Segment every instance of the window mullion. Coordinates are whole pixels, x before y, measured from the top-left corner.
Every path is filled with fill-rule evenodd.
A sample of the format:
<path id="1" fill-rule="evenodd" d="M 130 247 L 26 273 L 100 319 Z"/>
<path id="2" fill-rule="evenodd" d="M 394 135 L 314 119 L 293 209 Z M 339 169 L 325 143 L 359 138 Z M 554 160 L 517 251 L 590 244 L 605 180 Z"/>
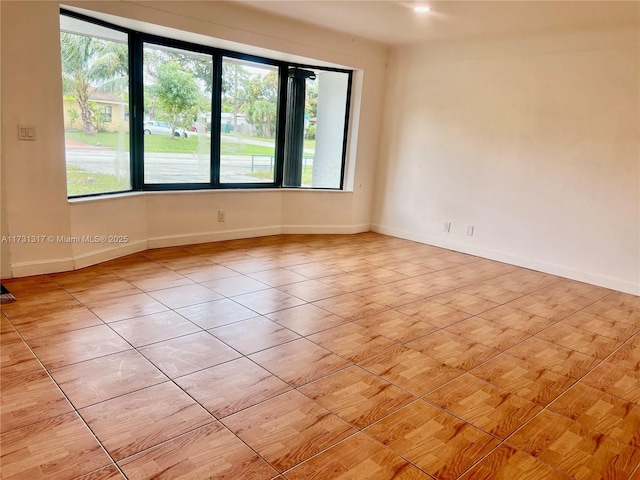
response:
<path id="1" fill-rule="evenodd" d="M 284 157 L 284 186 L 298 187 L 302 185 L 302 169 L 304 149 L 304 123 L 306 92 L 306 78 L 315 78 L 314 72 L 296 68 L 291 68 L 288 72 L 288 83 L 286 117 L 286 133 Z"/>
<path id="2" fill-rule="evenodd" d="M 219 187 L 220 183 L 221 140 L 221 119 L 222 97 L 222 55 L 216 53 L 213 57 L 213 73 L 211 108 L 211 128 L 210 132 L 211 140 L 211 182 L 215 187 Z"/>
<path id="3" fill-rule="evenodd" d="M 287 115 L 288 78 L 287 73 L 289 68 L 287 64 L 279 66 L 278 101 L 277 132 L 276 143 L 275 176 L 275 181 L 278 187 L 283 186 L 283 182 L 285 150 L 286 135 Z"/>
<path id="4" fill-rule="evenodd" d="M 143 91 L 143 55 L 142 40 L 139 34 L 132 32 L 129 37 L 130 69 L 130 126 L 130 150 L 132 181 L 132 186 L 133 190 L 143 190 L 144 168 L 144 159 L 143 155 L 144 149 L 143 128 L 144 114 Z"/>

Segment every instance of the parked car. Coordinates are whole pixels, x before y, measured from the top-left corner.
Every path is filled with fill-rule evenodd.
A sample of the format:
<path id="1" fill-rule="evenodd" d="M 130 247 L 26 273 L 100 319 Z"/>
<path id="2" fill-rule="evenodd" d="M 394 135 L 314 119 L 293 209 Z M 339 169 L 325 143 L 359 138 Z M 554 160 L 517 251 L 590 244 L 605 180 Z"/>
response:
<path id="1" fill-rule="evenodd" d="M 143 133 L 146 135 L 156 134 L 159 135 L 166 135 L 171 136 L 172 132 L 172 126 L 170 122 L 162 121 L 144 121 L 144 128 Z M 187 137 L 187 134 L 184 130 L 176 128 L 173 136 L 180 137 Z"/>
<path id="2" fill-rule="evenodd" d="M 189 127 L 189 131 L 198 133 L 198 125 L 199 124 L 195 123 Z M 203 129 L 204 133 L 208 133 L 208 129 L 206 125 L 203 125 Z"/>

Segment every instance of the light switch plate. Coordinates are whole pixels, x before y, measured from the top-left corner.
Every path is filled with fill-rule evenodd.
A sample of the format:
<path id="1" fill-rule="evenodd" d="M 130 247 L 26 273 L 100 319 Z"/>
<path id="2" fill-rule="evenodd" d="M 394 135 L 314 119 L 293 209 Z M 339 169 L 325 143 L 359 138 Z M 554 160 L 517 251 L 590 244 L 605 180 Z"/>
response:
<path id="1" fill-rule="evenodd" d="M 30 125 L 18 124 L 18 140 L 36 141 L 36 128 L 34 125 Z"/>

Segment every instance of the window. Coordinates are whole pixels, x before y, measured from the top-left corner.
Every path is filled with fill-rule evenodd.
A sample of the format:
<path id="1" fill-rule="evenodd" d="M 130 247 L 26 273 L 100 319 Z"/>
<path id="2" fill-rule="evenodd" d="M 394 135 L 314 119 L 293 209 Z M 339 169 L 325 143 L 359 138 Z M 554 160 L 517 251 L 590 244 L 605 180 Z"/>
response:
<path id="1" fill-rule="evenodd" d="M 209 184 L 211 179 L 211 137 L 202 128 L 200 132 L 191 129 L 195 119 L 203 118 L 204 113 L 211 111 L 212 79 L 212 56 L 151 43 L 143 43 L 143 70 L 144 120 L 143 124 L 144 144 L 144 184 L 187 184 L 192 183 Z"/>
<path id="2" fill-rule="evenodd" d="M 306 78 L 306 90 L 304 147 L 302 185 L 317 188 L 341 188 L 343 165 L 343 152 L 346 147 L 346 138 L 344 134 L 347 118 L 350 81 L 349 73 L 341 72 L 314 70 L 314 79 Z"/>
<path id="3" fill-rule="evenodd" d="M 102 122 L 106 123 L 110 123 L 112 120 L 112 106 L 103 106 L 100 110 L 100 118 Z"/>
<path id="4" fill-rule="evenodd" d="M 132 31 L 65 10 L 61 11 L 61 40 L 68 193 L 70 197 L 136 190 L 172 190 L 187 189 L 288 187 L 341 189 L 343 180 L 352 71 L 295 64 Z"/>
<path id="5" fill-rule="evenodd" d="M 129 151 L 129 122 L 113 122 L 112 106 L 104 105 L 104 101 L 109 100 L 123 104 L 129 95 L 129 59 L 127 34 L 66 16 L 61 16 L 61 50 L 65 128 L 65 140 L 67 175 L 67 190 L 70 197 L 91 194 L 99 194 L 131 190 L 131 165 Z"/>
<path id="6" fill-rule="evenodd" d="M 220 182 L 224 184 L 275 183 L 276 134 L 278 110 L 279 70 L 277 66 L 268 65 L 224 57 L 222 65 L 222 91 L 220 137 Z"/>

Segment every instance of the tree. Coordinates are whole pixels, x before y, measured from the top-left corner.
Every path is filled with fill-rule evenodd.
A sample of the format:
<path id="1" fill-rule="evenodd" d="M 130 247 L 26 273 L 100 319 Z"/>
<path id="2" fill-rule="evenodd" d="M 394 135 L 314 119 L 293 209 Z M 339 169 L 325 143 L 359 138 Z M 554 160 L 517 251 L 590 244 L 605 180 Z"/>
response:
<path id="1" fill-rule="evenodd" d="M 181 125 L 191 121 L 192 118 L 197 114 L 197 110 L 200 100 L 200 93 L 196 82 L 192 73 L 183 70 L 179 64 L 175 63 L 165 63 L 157 67 L 156 72 L 156 83 L 148 88 L 151 96 L 155 98 L 157 106 L 162 113 L 172 125 L 172 137 L 174 136 L 176 125 Z"/>
<path id="2" fill-rule="evenodd" d="M 78 104 L 83 125 L 83 132 L 90 135 L 97 133 L 97 122 L 90 104 L 91 94 L 96 91 L 120 92 L 128 82 L 128 48 L 126 44 L 71 33 L 61 32 L 61 49 L 63 84 L 64 93 L 74 99 Z"/>
<path id="3" fill-rule="evenodd" d="M 74 108 L 69 108 L 67 113 L 69 120 L 69 128 L 72 129 L 75 123 L 78 119 L 79 115 L 78 111 Z"/>
<path id="4" fill-rule="evenodd" d="M 222 91 L 223 95 L 222 104 L 223 111 L 232 113 L 233 119 L 233 129 L 237 133 L 237 127 L 238 113 L 245 103 L 247 90 L 246 85 L 249 79 L 249 73 L 242 65 L 235 63 L 224 62 L 222 72 Z"/>
<path id="5" fill-rule="evenodd" d="M 318 80 L 316 79 L 314 80 L 307 80 L 306 85 L 306 92 L 305 113 L 311 118 L 317 118 L 318 96 Z"/>
<path id="6" fill-rule="evenodd" d="M 254 78 L 248 81 L 246 85 L 246 91 L 247 101 L 243 107 L 248 121 L 256 128 L 258 136 L 274 139 L 277 119 L 278 89 L 278 72 L 274 71 L 263 76 Z"/>

